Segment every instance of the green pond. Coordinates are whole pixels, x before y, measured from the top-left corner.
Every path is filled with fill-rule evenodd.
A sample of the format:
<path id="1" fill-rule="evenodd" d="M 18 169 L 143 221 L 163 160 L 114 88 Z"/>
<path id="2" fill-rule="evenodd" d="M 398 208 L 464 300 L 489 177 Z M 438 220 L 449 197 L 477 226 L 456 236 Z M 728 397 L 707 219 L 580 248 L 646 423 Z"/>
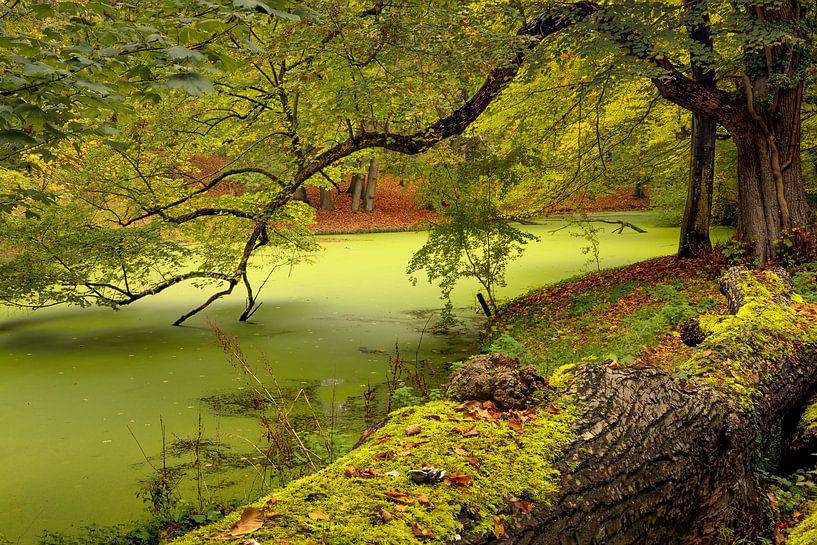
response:
<path id="1" fill-rule="evenodd" d="M 238 339 L 251 361 L 265 356 L 282 386 L 308 387 L 318 411 L 342 415 L 370 384 L 383 384 L 395 342 L 405 357 L 431 361 L 439 367 L 477 350 L 475 328 L 445 336 L 422 333 L 439 302 L 437 289 L 422 281 L 412 287 L 404 271 L 410 255 L 426 240 L 423 232 L 322 236 L 322 248 L 310 263 L 276 269 L 259 297 L 263 304 L 248 323 L 236 322 L 244 303 L 240 293 L 218 302 L 179 328 L 170 325 L 177 317 L 201 302 L 205 294 L 185 285 L 121 310 L 61 308 L 27 312 L 0 308 L 0 412 L 4 428 L 0 452 L 0 534 L 15 543 L 33 543 L 43 530 L 68 531 L 89 523 L 114 524 L 142 516 L 145 505 L 135 495 L 139 480 L 150 472 L 141 450 L 152 456 L 161 451 L 163 422 L 168 438 L 194 435 L 200 415 L 206 434 L 215 434 L 231 444 L 258 441 L 258 425 L 251 418 L 215 415 L 204 398 L 235 393 L 246 383 L 227 362 L 211 329 L 211 322 Z M 503 298 L 588 270 L 585 240 L 566 229 L 550 232 L 564 224 L 556 222 L 526 228 L 542 238 L 529 246 L 523 258 L 509 266 L 506 288 L 499 292 Z M 604 225 L 600 237 L 600 263 L 607 268 L 674 252 L 678 229 L 656 227 L 647 214 L 620 214 L 615 216 L 649 229 L 647 234 L 612 234 L 613 226 Z M 456 289 L 454 299 L 462 315 L 477 325 L 476 283 L 465 283 Z M 230 490 L 239 497 L 257 494 L 254 472 L 247 471 Z M 345 424 L 349 435 L 361 431 L 364 422 L 352 419 Z"/>

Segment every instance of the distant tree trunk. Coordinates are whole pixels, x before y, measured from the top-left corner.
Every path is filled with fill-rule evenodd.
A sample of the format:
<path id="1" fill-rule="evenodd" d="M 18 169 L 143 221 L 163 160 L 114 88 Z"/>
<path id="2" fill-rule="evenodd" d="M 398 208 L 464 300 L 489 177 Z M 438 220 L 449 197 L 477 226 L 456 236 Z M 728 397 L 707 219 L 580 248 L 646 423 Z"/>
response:
<path id="1" fill-rule="evenodd" d="M 368 172 L 366 189 L 365 193 L 364 208 L 365 212 L 373 212 L 377 180 L 378 180 L 378 167 L 376 158 L 372 158 L 369 167 Z"/>
<path id="2" fill-rule="evenodd" d="M 323 210 L 330 211 L 335 209 L 331 190 L 321 187 L 320 190 L 320 209 Z"/>
<path id="3" fill-rule="evenodd" d="M 308 197 L 305 186 L 301 184 L 295 191 L 292 196 L 292 200 L 300 201 L 312 205 Z"/>
<path id="4" fill-rule="evenodd" d="M 632 194 L 633 198 L 639 199 L 643 199 L 645 197 L 645 193 L 643 187 L 646 182 L 646 180 L 642 178 L 637 178 L 634 189 Z"/>
<path id="5" fill-rule="evenodd" d="M 681 229 L 678 253 L 678 258 L 696 258 L 705 256 L 712 248 L 709 234 L 714 180 L 715 146 L 717 122 L 711 117 L 693 110 L 692 115 L 692 130 L 688 192 Z M 693 80 L 713 89 L 716 85 L 716 75 L 712 66 L 702 62 L 700 57 L 703 52 L 713 56 L 713 42 L 711 34 L 710 19 L 707 12 L 700 13 L 701 7 L 701 0 L 686 0 L 685 5 L 688 14 L 701 22 L 691 27 L 689 32 L 691 40 L 700 46 L 701 50 L 690 54 Z"/>
<path id="6" fill-rule="evenodd" d="M 359 209 L 362 191 L 363 189 L 363 181 L 364 175 L 359 173 L 353 175 L 351 186 L 352 194 L 351 211 L 356 213 Z"/>

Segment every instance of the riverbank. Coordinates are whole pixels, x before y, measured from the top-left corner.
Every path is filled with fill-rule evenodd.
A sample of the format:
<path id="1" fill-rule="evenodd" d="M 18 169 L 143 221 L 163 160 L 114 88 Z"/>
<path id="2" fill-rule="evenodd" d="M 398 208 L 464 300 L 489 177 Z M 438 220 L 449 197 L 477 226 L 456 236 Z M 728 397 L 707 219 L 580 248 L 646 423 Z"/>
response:
<path id="1" fill-rule="evenodd" d="M 334 206 L 334 210 L 316 210 L 316 221 L 310 228 L 317 234 L 340 234 L 386 232 L 400 232 L 426 229 L 437 217 L 436 212 L 423 207 L 415 185 L 387 175 L 378 180 L 374 211 L 370 213 L 362 211 L 351 212 L 351 195 L 345 192 L 331 191 Z M 558 214 L 610 212 L 630 212 L 647 210 L 650 205 L 649 197 L 646 193 L 641 197 L 633 197 L 631 188 L 620 188 L 607 194 L 593 197 L 586 195 L 577 195 L 570 203 L 553 207 L 545 211 L 548 214 Z M 307 186 L 306 190 L 311 205 L 317 208 L 320 198 L 318 188 Z"/>

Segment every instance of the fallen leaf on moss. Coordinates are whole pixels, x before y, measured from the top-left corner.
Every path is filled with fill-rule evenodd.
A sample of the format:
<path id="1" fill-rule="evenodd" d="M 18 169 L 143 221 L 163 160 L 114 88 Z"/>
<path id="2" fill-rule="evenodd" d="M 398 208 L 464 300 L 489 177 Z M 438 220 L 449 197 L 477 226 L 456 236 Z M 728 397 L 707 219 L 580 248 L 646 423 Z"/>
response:
<path id="1" fill-rule="evenodd" d="M 352 466 L 348 466 L 344 471 L 345 475 L 350 478 L 353 477 L 367 479 L 379 477 L 383 476 L 382 474 L 373 468 L 359 468 Z"/>
<path id="2" fill-rule="evenodd" d="M 413 522 L 411 528 L 412 528 L 412 532 L 415 537 L 422 538 L 430 538 L 434 537 L 434 532 L 432 529 L 423 527 L 418 524 L 419 523 Z"/>
<path id="3" fill-rule="evenodd" d="M 481 466 L 481 463 L 479 459 L 475 456 L 471 456 L 466 458 L 467 463 L 478 470 Z"/>
<path id="4" fill-rule="evenodd" d="M 473 426 L 469 428 L 464 426 L 457 425 L 452 427 L 452 430 L 458 433 L 464 437 L 474 437 L 480 435 L 479 431 Z"/>
<path id="5" fill-rule="evenodd" d="M 429 414 L 431 415 L 426 415 L 424 418 L 426 419 L 435 421 L 439 422 L 443 419 L 442 418 L 440 415 L 434 414 Z"/>
<path id="6" fill-rule="evenodd" d="M 454 453 L 460 456 L 466 457 L 468 454 L 466 450 L 458 447 L 454 447 L 453 450 Z"/>
<path id="7" fill-rule="evenodd" d="M 544 410 L 548 413 L 553 414 L 557 414 L 561 412 L 561 409 L 552 404 L 551 404 Z"/>
<path id="8" fill-rule="evenodd" d="M 266 520 L 270 520 L 283 516 L 282 513 L 272 511 L 270 512 L 264 512 L 264 519 Z"/>
<path id="9" fill-rule="evenodd" d="M 229 539 L 233 537 L 248 534 L 257 530 L 263 526 L 264 520 L 264 514 L 260 509 L 253 507 L 246 507 L 242 513 L 239 521 L 234 524 L 224 533 L 218 536 L 221 539 Z"/>
<path id="10" fill-rule="evenodd" d="M 386 490 L 384 493 L 387 497 L 393 501 L 400 503 L 409 504 L 414 503 L 415 499 L 412 495 L 406 492 L 401 491 L 392 489 L 393 490 Z"/>
<path id="11" fill-rule="evenodd" d="M 395 506 L 395 510 L 399 512 L 406 512 L 408 508 L 408 506 L 406 505 L 399 504 Z"/>
<path id="12" fill-rule="evenodd" d="M 277 503 L 277 499 L 273 496 L 270 496 L 267 501 L 266 504 L 267 506 L 271 506 L 276 504 Z"/>
<path id="13" fill-rule="evenodd" d="M 316 511 L 308 513 L 309 518 L 310 518 L 317 521 L 328 521 L 330 520 L 330 516 L 325 513 L 319 511 Z"/>
<path id="14" fill-rule="evenodd" d="M 501 517 L 495 515 L 493 516 L 494 530 L 494 535 L 498 541 L 505 533 L 505 528 L 503 523 Z"/>
<path id="15" fill-rule="evenodd" d="M 424 494 L 417 494 L 416 497 L 417 502 L 422 505 L 426 506 L 430 506 L 431 504 L 430 499 Z"/>
<path id="16" fill-rule="evenodd" d="M 393 436 L 389 434 L 385 434 L 385 435 L 376 440 L 373 444 L 376 445 L 381 445 L 389 441 L 392 437 Z"/>
<path id="17" fill-rule="evenodd" d="M 471 486 L 473 483 L 473 479 L 470 475 L 460 472 L 453 472 L 447 475 L 446 475 L 443 481 L 444 484 L 450 486 Z"/>
<path id="18" fill-rule="evenodd" d="M 524 427 L 521 422 L 514 418 L 513 418 L 509 420 L 508 421 L 508 426 L 514 431 L 520 434 L 524 432 Z"/>
<path id="19" fill-rule="evenodd" d="M 395 518 L 395 514 L 382 508 L 380 508 L 378 512 L 378 514 L 383 521 L 387 522 Z"/>
<path id="20" fill-rule="evenodd" d="M 407 436 L 411 436 L 419 434 L 422 430 L 421 426 L 417 424 L 413 424 L 408 426 L 405 428 L 405 435 Z"/>
<path id="21" fill-rule="evenodd" d="M 388 460 L 392 459 L 395 455 L 394 451 L 391 450 L 378 453 L 373 457 L 377 460 Z"/>

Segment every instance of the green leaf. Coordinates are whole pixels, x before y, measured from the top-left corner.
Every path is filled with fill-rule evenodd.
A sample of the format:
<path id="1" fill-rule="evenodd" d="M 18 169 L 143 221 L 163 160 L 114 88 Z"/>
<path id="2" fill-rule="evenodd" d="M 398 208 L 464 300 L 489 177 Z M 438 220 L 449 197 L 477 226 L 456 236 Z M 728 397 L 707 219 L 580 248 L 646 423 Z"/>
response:
<path id="1" fill-rule="evenodd" d="M 31 9 L 36 18 L 41 19 L 49 18 L 54 16 L 55 12 L 53 8 L 48 4 L 42 3 L 44 4 L 32 4 Z"/>
<path id="2" fill-rule="evenodd" d="M 204 55 L 197 51 L 181 46 L 173 46 L 164 51 L 171 60 L 197 63 L 204 59 Z"/>
<path id="3" fill-rule="evenodd" d="M 38 61 L 31 63 L 26 63 L 23 67 L 22 73 L 26 76 L 37 78 L 42 78 L 52 76 L 55 72 L 54 68 L 44 63 Z"/>
<path id="4" fill-rule="evenodd" d="M 195 96 L 214 93 L 214 89 L 212 81 L 205 77 L 199 74 L 191 72 L 192 73 L 176 74 L 168 77 L 163 87 L 174 89 L 183 89 L 188 93 Z"/>
<path id="5" fill-rule="evenodd" d="M 15 148 L 21 148 L 32 145 L 37 144 L 37 140 L 32 137 L 21 130 L 17 129 L 7 129 L 3 130 L 0 130 L 0 144 L 10 145 Z"/>

